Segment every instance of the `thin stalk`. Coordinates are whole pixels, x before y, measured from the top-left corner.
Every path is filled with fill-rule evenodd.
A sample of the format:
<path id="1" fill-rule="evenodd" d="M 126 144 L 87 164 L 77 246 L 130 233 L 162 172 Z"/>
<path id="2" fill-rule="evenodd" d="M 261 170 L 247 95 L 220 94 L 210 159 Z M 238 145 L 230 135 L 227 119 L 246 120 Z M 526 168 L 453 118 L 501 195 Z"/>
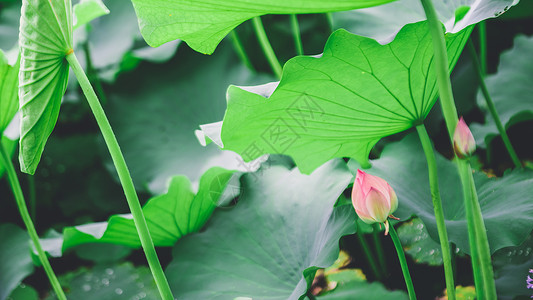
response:
<path id="1" fill-rule="evenodd" d="M 252 20 L 254 28 L 260 44 L 267 59 L 273 71 L 278 78 L 281 78 L 282 72 L 282 67 L 276 56 L 274 51 L 269 41 L 262 23 L 260 17 L 254 17 Z"/>
<path id="2" fill-rule="evenodd" d="M 489 299 L 496 299 L 496 292 L 493 275 L 492 265 L 490 261 L 490 250 L 481 212 L 477 199 L 477 195 L 470 166 L 467 162 L 461 160 L 456 157 L 456 161 L 462 181 L 465 199 L 465 207 L 471 206 L 473 211 L 467 212 L 467 222 L 473 226 L 468 226 L 470 246 L 474 243 L 470 239 L 474 238 L 477 243 L 477 248 L 472 248 L 472 253 L 476 250 L 479 260 L 475 260 L 475 253 L 472 257 L 472 262 L 475 273 L 476 267 L 480 268 L 483 282 L 484 295 Z M 447 54 L 445 42 L 441 24 L 437 16 L 431 0 L 421 0 L 428 22 L 433 42 L 433 46 L 435 55 L 435 64 L 441 105 L 451 144 L 453 144 L 453 134 L 458 121 L 457 113 L 454 101 L 449 74 Z"/>
<path id="3" fill-rule="evenodd" d="M 479 255 L 479 251 L 477 243 L 477 237 L 475 229 L 474 218 L 468 216 L 473 216 L 473 209 L 472 202 L 466 199 L 470 199 L 470 191 L 469 187 L 464 183 L 469 180 L 466 178 L 465 173 L 459 170 L 459 174 L 461 179 L 463 191 L 463 195 L 465 208 L 465 214 L 467 217 L 467 227 L 469 244 L 471 257 L 471 261 L 477 298 L 481 300 L 485 299 L 485 289 L 483 281 L 483 276 L 480 264 Z M 458 167 L 463 164 L 458 161 Z"/>
<path id="4" fill-rule="evenodd" d="M 235 30 L 231 30 L 230 37 L 234 47 L 238 55 L 241 60 L 245 65 L 247 68 L 255 72 L 255 70 L 244 48 L 238 35 Z"/>
<path id="5" fill-rule="evenodd" d="M 332 13 L 330 12 L 326 12 L 328 13 L 325 13 L 329 26 L 331 31 L 333 31 L 333 20 Z"/>
<path id="6" fill-rule="evenodd" d="M 481 268 L 481 272 L 484 291 L 486 299 L 497 299 L 496 291 L 489 244 L 483 219 L 472 174 L 472 170 L 469 162 L 465 160 L 458 160 L 460 171 L 463 175 L 460 180 L 464 181 L 464 193 L 467 197 L 469 204 L 471 210 L 472 208 L 473 221 L 476 231 L 476 243 L 478 251 L 478 258 Z"/>
<path id="7" fill-rule="evenodd" d="M 99 98 L 101 103 L 105 104 L 107 103 L 107 99 L 99 77 L 97 72 L 94 67 L 92 63 L 91 55 L 90 46 L 88 41 L 87 41 L 83 43 L 83 47 L 85 55 L 87 74 L 87 78 L 88 76 L 89 80 L 94 86 L 96 90 L 96 93 Z"/>
<path id="8" fill-rule="evenodd" d="M 36 205 L 37 207 L 36 198 L 35 181 L 35 177 L 32 175 L 27 175 L 28 180 L 29 200 L 30 211 L 30 215 L 32 220 L 36 220 Z"/>
<path id="9" fill-rule="evenodd" d="M 0 143 L 0 156 L 6 169 L 10 185 L 12 190 L 21 216 L 37 252 L 40 261 L 51 284 L 53 289 L 59 300 L 65 300 L 67 299 L 55 274 L 40 243 L 39 238 L 27 208 L 24 197 L 13 163 L 2 145 Z"/>
<path id="10" fill-rule="evenodd" d="M 132 179 L 117 140 L 103 109 L 87 77 L 73 52 L 65 56 L 70 65 L 85 95 L 106 143 L 112 158 L 125 194 L 140 240 L 143 249 L 158 289 L 161 295 L 163 300 L 173 300 L 174 298 L 170 289 L 169 285 L 157 256 L 152 239 L 137 196 Z"/>
<path id="11" fill-rule="evenodd" d="M 380 279 L 381 278 L 381 274 L 377 266 L 376 261 L 373 256 L 368 245 L 368 244 L 361 233 L 356 234 L 361 245 L 363 251 L 365 255 L 376 278 Z"/>
<path id="12" fill-rule="evenodd" d="M 455 288 L 449 243 L 441 198 L 439 188 L 436 160 L 431 141 L 424 125 L 424 123 L 416 126 L 417 131 L 427 160 L 429 178 L 432 202 L 433 204 L 437 227 L 442 253 L 447 290 L 448 300 L 455 300 Z"/>
<path id="13" fill-rule="evenodd" d="M 300 30 L 298 21 L 297 16 L 296 14 L 291 14 L 290 16 L 291 26 L 293 33 L 293 34 L 296 50 L 297 55 L 303 55 L 303 47 L 301 39 Z"/>
<path id="14" fill-rule="evenodd" d="M 409 271 L 405 255 L 399 239 L 393 225 L 391 223 L 389 231 L 396 250 L 398 255 L 402 271 L 406 284 L 408 292 L 409 298 L 411 300 L 416 300 L 416 297 L 411 277 Z"/>
<path id="15" fill-rule="evenodd" d="M 517 168 L 521 168 L 522 165 L 512 145 L 504 127 L 502 123 L 486 85 L 484 79 L 483 71 L 480 64 L 473 44 L 471 39 L 469 39 L 467 45 L 468 50 L 477 73 L 478 79 L 482 93 L 486 101 L 487 106 L 493 119 L 500 134 L 503 142 L 514 164 Z"/>
<path id="16" fill-rule="evenodd" d="M 378 261 L 379 262 L 382 274 L 386 275 L 387 273 L 387 269 L 384 251 L 380 236 L 380 232 L 378 229 L 378 224 L 373 224 L 373 233 L 372 233 L 374 245 L 377 253 Z"/>
<path id="17" fill-rule="evenodd" d="M 487 73 L 487 47 L 486 30 L 486 26 L 485 21 L 481 21 L 478 25 L 479 34 L 480 56 L 480 65 L 481 71 L 484 77 Z"/>

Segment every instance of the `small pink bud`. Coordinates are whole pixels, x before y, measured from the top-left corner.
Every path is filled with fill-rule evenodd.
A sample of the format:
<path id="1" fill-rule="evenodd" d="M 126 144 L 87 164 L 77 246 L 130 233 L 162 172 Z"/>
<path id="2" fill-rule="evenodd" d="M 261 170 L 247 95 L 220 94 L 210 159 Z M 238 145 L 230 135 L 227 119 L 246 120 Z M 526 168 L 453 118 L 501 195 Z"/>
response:
<path id="1" fill-rule="evenodd" d="M 454 150 L 456 154 L 459 158 L 465 158 L 470 156 L 474 152 L 476 148 L 476 144 L 473 136 L 462 116 L 459 120 L 455 130 L 453 139 L 454 145 Z"/>
<path id="2" fill-rule="evenodd" d="M 387 218 L 398 208 L 398 200 L 394 191 L 386 181 L 376 176 L 370 175 L 358 169 L 352 192 L 352 202 L 356 212 L 362 221 L 369 224 L 376 223 L 385 223 L 387 229 L 388 227 Z"/>

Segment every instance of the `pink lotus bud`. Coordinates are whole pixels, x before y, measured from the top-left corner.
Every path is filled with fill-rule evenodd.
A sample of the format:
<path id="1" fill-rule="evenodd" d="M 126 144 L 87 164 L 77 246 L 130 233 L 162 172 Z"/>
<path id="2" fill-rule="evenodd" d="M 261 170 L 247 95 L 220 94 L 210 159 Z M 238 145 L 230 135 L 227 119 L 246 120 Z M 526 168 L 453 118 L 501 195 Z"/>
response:
<path id="1" fill-rule="evenodd" d="M 457 125 L 455 130 L 453 139 L 454 145 L 454 150 L 456 154 L 459 158 L 465 158 L 470 156 L 474 152 L 476 148 L 476 144 L 473 136 L 462 116 Z"/>
<path id="2" fill-rule="evenodd" d="M 370 175 L 358 169 L 352 192 L 352 202 L 356 212 L 362 221 L 369 224 L 376 223 L 385 223 L 386 229 L 386 235 L 388 230 L 388 225 L 387 218 L 398 208 L 398 200 L 394 191 L 386 181 L 376 176 Z"/>

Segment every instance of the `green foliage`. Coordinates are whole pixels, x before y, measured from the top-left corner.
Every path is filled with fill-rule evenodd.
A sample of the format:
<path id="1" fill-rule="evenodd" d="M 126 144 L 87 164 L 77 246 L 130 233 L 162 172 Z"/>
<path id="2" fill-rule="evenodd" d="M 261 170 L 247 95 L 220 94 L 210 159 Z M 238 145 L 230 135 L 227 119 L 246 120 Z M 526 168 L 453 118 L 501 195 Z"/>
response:
<path id="1" fill-rule="evenodd" d="M 326 275 L 326 281 L 335 283 L 335 288 L 327 293 L 319 295 L 316 299 L 325 300 L 349 300 L 358 298 L 368 300 L 393 299 L 403 300 L 408 298 L 405 292 L 397 291 L 388 291 L 381 283 L 375 282 L 370 283 L 361 278 L 357 270 L 351 269 L 344 269 Z"/>
<path id="2" fill-rule="evenodd" d="M 194 194 L 190 181 L 185 176 L 176 176 L 171 179 L 167 193 L 150 199 L 142 209 L 147 222 L 153 242 L 157 246 L 172 246 L 183 236 L 201 229 L 207 221 L 218 204 L 219 199 L 223 192 L 233 172 L 218 168 L 212 168 L 201 177 L 198 194 Z M 56 256 L 76 246 L 88 243 L 110 243 L 135 247 L 140 247 L 140 241 L 131 215 L 112 215 L 108 222 L 93 223 L 72 227 L 64 227 L 62 239 L 53 238 L 42 240 L 50 245 L 46 250 Z"/>
<path id="3" fill-rule="evenodd" d="M 109 14 L 109 10 L 101 0 L 82 0 L 73 7 L 74 15 L 74 20 L 73 29 L 75 29 L 85 25 L 92 21 L 92 20 L 104 15 Z"/>
<path id="4" fill-rule="evenodd" d="M 219 210 L 213 216 L 204 232 L 190 235 L 181 240 L 173 249 L 173 260 L 166 270 L 169 282 L 178 297 L 185 299 L 233 299 L 241 296 L 256 299 L 302 299 L 313 279 L 317 268 L 329 267 L 335 260 L 339 252 L 338 241 L 340 237 L 355 232 L 355 220 L 353 207 L 347 206 L 333 207 L 338 197 L 353 178 L 342 161 L 336 160 L 322 166 L 309 176 L 300 174 L 296 168 L 291 170 L 276 165 L 264 170 L 257 179 L 252 175 L 245 175 L 242 180 L 243 190 L 238 203 L 234 208 L 227 210 Z"/>
<path id="5" fill-rule="evenodd" d="M 67 86 L 68 76 L 68 64 L 64 58 L 72 49 L 72 16 L 70 0 L 52 0 L 48 1 L 32 0 L 23 0 L 20 30 L 20 46 L 21 52 L 19 94 L 20 108 L 22 112 L 20 148 L 19 158 L 22 171 L 34 175 L 46 142 L 56 123 L 62 98 Z"/>
<path id="6" fill-rule="evenodd" d="M 232 30 L 240 24 L 251 18 L 267 14 L 297 14 L 320 13 L 353 9 L 373 6 L 389 2 L 392 0 L 333 0 L 325 2 L 318 0 L 274 0 L 267 3 L 259 0 L 243 1 L 224 0 L 220 1 L 206 0 L 189 1 L 181 0 L 170 0 L 163 3 L 155 3 L 150 0 L 132 0 L 138 17 L 141 32 L 149 45 L 156 47 L 176 39 L 183 39 L 192 49 L 205 54 L 212 54 L 219 42 Z"/>
<path id="7" fill-rule="evenodd" d="M 403 224 L 396 230 L 406 253 L 412 257 L 415 262 L 420 263 L 425 263 L 429 265 L 436 266 L 442 265 L 443 263 L 440 244 L 430 238 L 424 225 L 420 219 L 415 218 Z"/>
<path id="8" fill-rule="evenodd" d="M 25 277 L 32 273 L 34 269 L 30 253 L 30 241 L 29 236 L 23 229 L 11 224 L 0 224 L 0 231 L 0 261 L 0 300 L 6 299 L 9 295 L 19 284 Z"/>
<path id="9" fill-rule="evenodd" d="M 256 84 L 272 78 L 261 74 L 255 75 L 240 64 L 229 44 L 223 44 L 217 53 L 211 56 L 204 56 L 184 48 L 179 51 L 179 59 L 163 67 L 155 66 L 140 68 L 139 72 L 123 78 L 108 95 L 111 103 L 107 108 L 107 112 L 138 189 L 146 189 L 155 194 L 164 193 L 168 178 L 176 174 L 187 175 L 195 184 L 205 171 L 214 166 L 243 171 L 255 169 L 251 166 L 246 166 L 238 155 L 229 151 L 222 151 L 213 144 L 203 148 L 196 140 L 194 130 L 201 124 L 219 120 L 223 117 L 225 106 L 224 94 L 229 84 Z"/>
<path id="10" fill-rule="evenodd" d="M 160 297 L 149 269 L 146 266 L 136 267 L 129 263 L 115 265 L 98 265 L 91 269 L 82 268 L 64 275 L 59 278 L 62 284 L 66 289 L 66 296 L 70 299 L 99 300 L 132 299 L 159 299 Z M 51 300 L 56 298 L 51 296 L 46 299 Z"/>
<path id="11" fill-rule="evenodd" d="M 481 172 L 474 174 L 479 201 L 487 230 L 488 239 L 492 253 L 501 248 L 520 244 L 529 234 L 533 228 L 533 171 L 527 170 L 515 170 L 505 174 L 504 178 L 490 178 Z M 399 206 L 394 215 L 406 220 L 414 214 L 423 221 L 430 235 L 434 240 L 438 241 L 437 229 L 430 195 L 426 161 L 422 159 L 423 153 L 420 144 L 415 135 L 411 135 L 398 142 L 392 143 L 385 147 L 379 159 L 373 160 L 371 169 L 367 173 L 381 177 L 389 182 L 399 197 Z M 449 239 L 456 244 L 461 251 L 469 253 L 466 219 L 462 191 L 454 187 L 460 186 L 458 174 L 453 162 L 447 160 L 441 156 L 437 155 L 437 165 L 439 172 L 439 181 Z M 349 165 L 353 171 L 360 166 L 353 159 Z"/>
<path id="12" fill-rule="evenodd" d="M 520 35 L 514 39 L 514 47 L 501 55 L 500 62 L 497 73 L 486 77 L 486 84 L 499 115 L 503 125 L 507 128 L 521 121 L 533 119 L 533 106 L 531 102 L 531 97 L 532 88 L 531 83 L 528 79 L 533 77 L 533 61 L 528 57 L 533 51 L 533 37 L 528 37 Z M 491 140 L 499 134 L 493 119 L 489 114 L 486 102 L 481 92 L 478 92 L 478 106 L 486 113 L 485 124 L 472 124 L 471 129 L 479 146 L 484 146 L 489 145 Z"/>
<path id="13" fill-rule="evenodd" d="M 493 257 L 494 263 L 497 290 L 498 292 L 498 299 L 507 300 L 516 299 L 517 296 L 530 296 L 533 292 L 527 288 L 526 282 L 527 276 L 533 277 L 533 274 L 528 271 L 533 268 L 533 257 L 532 253 L 533 245 L 533 239 L 530 235 L 527 240 L 519 246 L 515 247 L 510 247 L 502 249 L 495 253 Z"/>
<path id="14" fill-rule="evenodd" d="M 354 33 L 374 38 L 383 43 L 390 41 L 405 25 L 425 20 L 426 17 L 420 0 L 399 0 L 384 5 L 352 11 L 333 13 L 334 28 L 344 28 Z M 519 0 L 467 0 L 465 1 L 433 1 L 436 10 L 440 20 L 445 26 L 446 32 L 455 33 L 459 32 L 468 27 L 486 19 L 498 16 L 506 11 L 512 6 L 517 4 Z"/>
<path id="15" fill-rule="evenodd" d="M 4 131 L 10 123 L 18 109 L 18 83 L 19 61 L 18 58 L 14 65 L 10 65 L 7 58 L 2 50 L 0 48 L 0 137 L 2 136 Z"/>
<path id="16" fill-rule="evenodd" d="M 21 284 L 12 292 L 8 299 L 13 300 L 39 300 L 39 296 L 36 290 L 32 287 Z"/>
<path id="17" fill-rule="evenodd" d="M 237 151 L 247 162 L 265 153 L 280 153 L 292 156 L 302 172 L 309 173 L 325 162 L 336 157 L 352 157 L 364 164 L 368 162 L 368 155 L 373 146 L 383 137 L 403 131 L 424 120 L 435 102 L 437 94 L 435 73 L 433 66 L 433 50 L 427 24 L 422 22 L 405 26 L 394 41 L 384 46 L 371 39 L 351 34 L 343 30 L 336 31 L 329 38 L 321 57 L 297 57 L 288 61 L 284 68 L 282 79 L 278 86 L 271 84 L 255 87 L 240 88 L 232 85 L 228 91 L 228 105 L 221 134 L 224 149 Z M 447 36 L 450 69 L 454 66 L 469 35 L 470 29 L 457 34 Z"/>

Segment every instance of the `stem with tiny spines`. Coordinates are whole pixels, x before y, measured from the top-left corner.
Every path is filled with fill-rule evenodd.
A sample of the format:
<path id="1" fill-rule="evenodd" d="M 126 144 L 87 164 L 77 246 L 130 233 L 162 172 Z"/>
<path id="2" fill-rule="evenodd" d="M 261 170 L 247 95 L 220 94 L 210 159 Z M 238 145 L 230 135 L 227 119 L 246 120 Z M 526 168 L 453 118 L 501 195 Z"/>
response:
<path id="1" fill-rule="evenodd" d="M 458 169 L 462 184 L 467 218 L 469 239 L 472 255 L 472 264 L 474 269 L 478 268 L 481 270 L 482 284 L 475 275 L 476 287 L 483 285 L 483 295 L 489 299 L 496 299 L 496 292 L 490 255 L 490 250 L 484 223 L 470 166 L 468 162 L 460 159 L 456 156 L 455 160 Z M 446 46 L 442 29 L 442 25 L 438 18 L 434 7 L 431 0 L 421 0 L 427 19 L 433 43 L 434 53 L 435 69 L 436 73 L 441 105 L 451 144 L 453 144 L 453 136 L 458 119 L 450 81 Z M 477 295 L 480 300 L 480 290 L 476 288 Z"/>
<path id="2" fill-rule="evenodd" d="M 416 125 L 417 130 L 427 161 L 431 195 L 437 227 L 442 254 L 447 290 L 448 300 L 455 300 L 455 288 L 452 264 L 451 263 L 451 254 L 449 244 L 442 203 L 440 194 L 437 170 L 436 160 L 432 144 L 424 124 Z"/>
<path id="3" fill-rule="evenodd" d="M 163 300 L 174 300 L 173 296 L 157 255 L 142 209 L 139 202 L 131 176 L 116 138 L 99 100 L 90 83 L 85 73 L 79 63 L 73 51 L 67 55 L 66 59 L 70 65 L 85 95 L 106 143 L 116 169 L 125 194 L 128 205 L 132 214 L 139 238 L 150 268 L 159 291 Z"/>
<path id="4" fill-rule="evenodd" d="M 523 167 L 512 145 L 496 109 L 485 82 L 482 68 L 480 64 L 473 44 L 471 39 L 469 38 L 467 45 L 473 64 L 477 74 L 480 87 L 490 113 L 501 136 L 503 142 L 516 168 L 520 168 Z"/>
<path id="5" fill-rule="evenodd" d="M 404 251 L 401 245 L 401 243 L 395 230 L 393 224 L 390 224 L 389 232 L 396 250 L 397 252 L 405 282 L 407 287 L 409 299 L 412 300 L 416 300 L 416 297 L 412 281 L 408 267 L 407 262 Z"/>
<path id="6" fill-rule="evenodd" d="M 2 162 L 5 167 L 8 177 L 9 182 L 15 198 L 19 211 L 28 233 L 37 252 L 37 254 L 42 265 L 55 293 L 59 300 L 65 300 L 67 299 L 55 274 L 40 243 L 38 235 L 27 208 L 22 190 L 15 169 L 11 160 L 1 143 L 0 144 L 0 162 Z"/>
<path id="7" fill-rule="evenodd" d="M 280 79 L 282 75 L 282 67 L 279 61 L 276 56 L 274 51 L 269 41 L 262 23 L 260 17 L 254 17 L 252 20 L 253 25 L 260 44 L 267 59 L 275 75 Z"/>

